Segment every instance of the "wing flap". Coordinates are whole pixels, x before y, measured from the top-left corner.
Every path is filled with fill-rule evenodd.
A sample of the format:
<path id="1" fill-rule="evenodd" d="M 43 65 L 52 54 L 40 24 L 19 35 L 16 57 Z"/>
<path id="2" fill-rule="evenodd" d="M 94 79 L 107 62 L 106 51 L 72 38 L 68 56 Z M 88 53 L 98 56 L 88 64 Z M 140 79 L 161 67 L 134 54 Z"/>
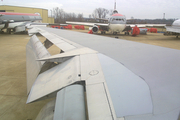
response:
<path id="1" fill-rule="evenodd" d="M 40 61 L 55 62 L 63 62 L 64 61 L 63 58 L 67 58 L 79 55 L 87 54 L 91 54 L 96 53 L 98 52 L 91 49 L 84 47 L 82 48 L 80 48 L 74 49 L 70 51 L 63 53 L 51 56 L 47 58 L 37 59 Z M 63 60 L 60 60 L 61 59 Z"/>
<path id="2" fill-rule="evenodd" d="M 86 88 L 87 94 L 86 92 L 87 97 L 88 111 L 89 120 L 113 120 L 113 118 L 110 107 L 108 99 L 107 100 L 106 90 L 104 86 L 104 83 L 98 83 L 100 84 L 87 85 Z"/>
<path id="3" fill-rule="evenodd" d="M 53 120 L 54 115 L 54 111 L 56 100 L 51 100 L 53 101 L 48 102 L 41 110 L 35 120 Z"/>
<path id="4" fill-rule="evenodd" d="M 167 24 L 126 24 L 126 26 L 135 27 L 137 25 L 137 27 L 165 27 L 166 25 Z"/>
<path id="5" fill-rule="evenodd" d="M 42 30 L 40 30 L 39 33 L 45 37 L 55 45 L 64 51 L 66 51 L 71 50 L 76 48 L 76 47 L 66 42 L 60 38 L 59 38 L 56 36 L 48 32 L 46 32 Z"/>
<path id="6" fill-rule="evenodd" d="M 77 56 L 76 56 L 48 70 L 38 75 L 38 76 L 31 89 L 30 93 L 28 97 L 27 103 L 29 103 L 40 99 L 44 99 L 47 97 L 48 99 L 47 95 L 49 95 L 55 92 L 56 92 L 64 87 L 65 87 L 76 82 L 80 80 L 80 77 L 78 76 L 80 73 L 79 57 Z"/>
<path id="7" fill-rule="evenodd" d="M 85 102 L 84 89 L 82 85 L 73 85 L 64 88 L 57 93 L 55 109 L 54 116 L 53 120 L 86 120 L 86 111 Z"/>
<path id="8" fill-rule="evenodd" d="M 53 44 L 60 48 L 60 49 L 64 51 L 68 51 L 74 49 L 78 48 L 76 47 L 80 47 L 80 46 L 74 43 L 74 45 L 69 41 L 64 39 L 64 38 L 59 37 L 54 34 L 47 32 L 45 30 L 35 27 L 33 28 L 29 30 L 28 29 L 28 33 L 30 36 L 34 34 L 39 33 L 46 38 L 48 39 L 46 40 L 48 40 Z"/>
<path id="9" fill-rule="evenodd" d="M 27 92 L 28 94 L 34 82 L 40 71 L 42 67 L 45 62 L 43 61 L 36 61 L 36 59 L 40 59 L 44 57 L 48 57 L 51 56 L 49 52 L 47 50 L 39 40 L 36 36 L 35 34 L 34 37 L 33 35 L 27 44 L 26 49 L 26 65 L 27 81 Z"/>
<path id="10" fill-rule="evenodd" d="M 88 115 L 90 120 L 107 120 L 105 119 L 112 120 L 113 118 L 112 111 L 111 107 L 114 107 L 109 104 L 109 98 L 108 98 L 106 89 L 104 83 L 105 85 L 105 81 L 104 77 L 99 60 L 97 54 L 83 54 L 85 55 L 80 55 L 81 67 L 81 80 L 85 80 L 86 86 L 86 91 Z"/>

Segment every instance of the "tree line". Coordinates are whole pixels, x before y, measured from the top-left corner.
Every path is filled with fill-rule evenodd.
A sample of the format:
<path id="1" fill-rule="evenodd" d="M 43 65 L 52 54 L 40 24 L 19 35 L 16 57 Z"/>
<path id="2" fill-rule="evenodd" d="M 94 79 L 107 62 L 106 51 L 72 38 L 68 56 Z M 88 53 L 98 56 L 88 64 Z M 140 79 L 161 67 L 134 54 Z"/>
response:
<path id="1" fill-rule="evenodd" d="M 65 21 L 83 21 L 83 12 L 82 14 L 78 13 L 80 14 L 70 13 L 66 13 L 64 10 L 57 7 L 55 8 L 53 8 L 53 12 L 54 22 L 57 23 L 65 23 Z"/>
<path id="2" fill-rule="evenodd" d="M 131 20 L 127 20 L 127 24 L 161 24 L 172 25 L 172 23 L 177 19 L 129 19 Z"/>
<path id="3" fill-rule="evenodd" d="M 84 19 L 83 14 L 83 13 L 76 14 L 74 13 L 66 13 L 64 10 L 57 7 L 55 8 L 53 8 L 53 16 L 55 21 L 53 22 L 58 23 L 65 23 L 67 21 L 75 21 L 82 22 L 87 21 L 87 19 Z M 93 12 L 93 13 L 89 15 L 89 19 L 88 20 L 94 22 L 92 21 L 97 21 L 94 19 L 99 18 L 106 18 L 108 14 L 111 15 L 113 14 L 113 10 L 108 10 L 104 8 L 96 8 Z"/>

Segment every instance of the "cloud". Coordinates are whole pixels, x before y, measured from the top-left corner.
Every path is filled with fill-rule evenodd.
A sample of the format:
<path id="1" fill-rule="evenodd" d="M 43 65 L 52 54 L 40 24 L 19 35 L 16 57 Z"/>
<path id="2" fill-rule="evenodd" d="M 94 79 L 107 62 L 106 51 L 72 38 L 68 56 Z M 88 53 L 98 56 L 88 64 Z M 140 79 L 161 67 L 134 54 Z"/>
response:
<path id="1" fill-rule="evenodd" d="M 132 16 L 135 18 L 140 18 L 144 19 L 151 18 L 162 18 L 164 12 L 165 13 L 166 13 L 167 18 L 180 18 L 180 16 L 177 11 L 180 11 L 179 3 L 180 5 L 180 0 L 132 0 L 116 0 L 116 5 L 117 5 L 116 9 L 120 12 L 119 13 L 124 15 L 129 18 Z M 105 8 L 109 10 L 114 8 L 114 0 L 111 1 L 109 0 L 62 0 L 15 0 L 3 0 L 3 3 L 0 4 L 17 6 L 32 7 L 48 9 L 50 14 L 51 12 L 49 11 L 56 7 L 62 8 L 65 12 L 72 13 L 82 13 L 86 18 L 90 14 L 92 14 L 93 10 L 100 7 Z"/>
<path id="2" fill-rule="evenodd" d="M 40 8 L 48 9 L 48 10 L 52 9 L 56 7 L 61 7 L 64 5 L 56 2 L 44 2 L 42 3 L 33 3 L 29 4 L 30 6 Z"/>

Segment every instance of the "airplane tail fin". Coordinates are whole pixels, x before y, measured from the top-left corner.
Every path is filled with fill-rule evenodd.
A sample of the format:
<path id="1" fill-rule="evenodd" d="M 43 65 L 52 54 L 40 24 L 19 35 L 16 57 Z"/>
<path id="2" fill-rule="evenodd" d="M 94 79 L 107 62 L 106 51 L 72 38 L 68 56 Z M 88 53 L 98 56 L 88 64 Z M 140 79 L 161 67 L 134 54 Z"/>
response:
<path id="1" fill-rule="evenodd" d="M 118 13 L 118 11 L 116 9 L 116 0 L 115 0 L 113 13 L 114 14 Z"/>
<path id="2" fill-rule="evenodd" d="M 50 54 L 44 46 L 37 37 L 36 35 L 33 35 L 29 41 L 26 46 L 26 68 L 27 72 L 26 70 L 27 80 L 27 94 L 29 93 L 32 86 L 38 75 L 41 70 L 42 67 L 45 62 L 43 61 L 37 61 L 37 59 L 41 59 L 42 58 L 51 56 Z"/>
<path id="3" fill-rule="evenodd" d="M 115 0 L 114 9 L 115 11 L 116 9 L 116 0 Z"/>

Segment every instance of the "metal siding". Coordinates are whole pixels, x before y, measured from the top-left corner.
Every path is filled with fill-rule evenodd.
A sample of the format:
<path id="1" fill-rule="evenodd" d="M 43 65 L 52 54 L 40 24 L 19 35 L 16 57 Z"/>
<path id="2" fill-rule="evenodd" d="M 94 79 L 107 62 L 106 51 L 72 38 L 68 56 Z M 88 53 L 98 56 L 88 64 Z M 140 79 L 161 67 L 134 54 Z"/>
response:
<path id="1" fill-rule="evenodd" d="M 46 10 L 42 9 L 43 13 L 42 19 L 43 17 L 43 23 L 48 23 L 48 10 Z"/>

